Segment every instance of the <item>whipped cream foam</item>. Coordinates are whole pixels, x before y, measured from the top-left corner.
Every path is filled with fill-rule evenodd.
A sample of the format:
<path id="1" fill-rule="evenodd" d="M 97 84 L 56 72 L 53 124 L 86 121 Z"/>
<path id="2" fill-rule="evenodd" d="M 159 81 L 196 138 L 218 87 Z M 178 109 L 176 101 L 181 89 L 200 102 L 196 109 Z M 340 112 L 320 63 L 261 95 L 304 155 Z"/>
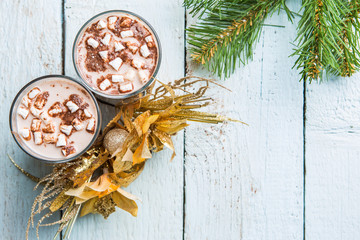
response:
<path id="1" fill-rule="evenodd" d="M 13 128 L 19 135 L 20 144 L 24 144 L 33 152 L 48 159 L 64 159 L 69 158 L 79 153 L 89 146 L 95 136 L 98 118 L 98 113 L 93 99 L 87 91 L 80 85 L 68 79 L 52 77 L 40 80 L 32 84 L 19 95 L 21 102 L 15 111 L 16 111 L 15 123 Z"/>
<path id="2" fill-rule="evenodd" d="M 110 95 L 126 95 L 139 89 L 150 80 L 157 66 L 159 57 L 158 46 L 155 36 L 147 25 L 140 19 L 127 13 L 116 12 L 111 12 L 97 17 L 85 26 L 83 30 L 78 37 L 74 51 L 74 60 L 78 71 L 82 78 L 89 86 L 98 91 Z"/>

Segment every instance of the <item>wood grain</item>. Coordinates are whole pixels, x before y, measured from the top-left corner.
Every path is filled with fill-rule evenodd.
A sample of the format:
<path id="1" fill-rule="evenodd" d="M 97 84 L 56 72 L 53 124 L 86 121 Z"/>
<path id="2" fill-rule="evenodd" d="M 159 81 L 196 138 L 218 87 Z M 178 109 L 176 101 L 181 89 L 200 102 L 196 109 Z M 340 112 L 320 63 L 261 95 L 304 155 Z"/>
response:
<path id="1" fill-rule="evenodd" d="M 35 184 L 16 169 L 8 159 L 7 154 L 11 155 L 22 167 L 37 176 L 42 176 L 49 170 L 47 166 L 30 157 L 20 150 L 13 139 L 9 131 L 8 114 L 12 100 L 21 87 L 34 78 L 47 74 L 61 74 L 62 63 L 61 58 L 61 0 L 34 0 L 24 1 L 2 0 L 0 4 L 1 13 L 0 18 L 0 36 L 1 40 L 0 49 L 0 79 L 1 83 L 0 90 L 1 101 L 0 108 L 1 116 L 0 126 L 2 137 L 0 148 L 0 157 L 2 161 L 2 166 L 0 170 L 1 179 L 0 192 L 1 196 L 0 205 L 0 239 L 24 239 L 27 222 L 33 201 L 38 192 L 31 191 Z M 44 239 L 52 239 L 57 227 L 42 228 L 40 236 Z M 30 239 L 35 239 L 35 232 L 31 231 Z M 53 220 L 59 219 L 58 214 Z"/>
<path id="2" fill-rule="evenodd" d="M 174 160 L 170 162 L 171 153 L 167 151 L 157 154 L 149 161 L 140 177 L 126 190 L 140 197 L 144 201 L 139 206 L 139 213 L 137 219 L 120 209 L 105 221 L 98 215 L 87 216 L 78 220 L 72 234 L 72 238 L 81 240 L 90 239 L 104 239 L 109 237 L 113 238 L 117 237 L 123 239 L 182 239 L 183 199 L 183 138 L 181 134 L 174 140 L 178 154 Z M 184 75 L 184 10 L 182 6 L 182 1 L 158 1 L 156 5 L 146 0 L 136 1 L 112 1 L 108 0 L 102 1 L 85 1 L 67 0 L 65 7 L 66 35 L 66 75 L 76 76 L 72 63 L 71 54 L 73 41 L 77 32 L 84 22 L 96 14 L 106 10 L 121 9 L 132 11 L 142 16 L 150 22 L 158 33 L 162 44 L 163 58 L 161 69 L 158 76 L 164 82 L 171 81 Z M 104 122 L 114 116 L 114 109 L 103 106 Z M 93 234 L 96 227 L 96 235 Z"/>
<path id="3" fill-rule="evenodd" d="M 199 124 L 194 124 L 185 131 L 185 177 L 186 181 L 185 230 L 185 239 L 191 240 L 204 239 L 303 239 L 303 205 L 302 201 L 303 183 L 303 131 L 303 85 L 298 82 L 299 74 L 292 67 L 294 59 L 288 58 L 292 49 L 290 42 L 296 37 L 296 26 L 289 23 L 283 11 L 278 17 L 276 13 L 267 23 L 286 26 L 284 28 L 264 27 L 260 40 L 255 51 L 254 60 L 245 67 L 239 68 L 231 78 L 221 83 L 233 91 L 229 92 L 219 88 L 212 89 L 209 95 L 217 101 L 208 109 L 247 122 L 249 126 L 230 123 L 214 126 Z M 191 74 L 207 76 L 206 72 L 190 64 Z M 289 1 L 289 7 L 295 11 L 300 8 L 298 1 Z"/>
<path id="4" fill-rule="evenodd" d="M 360 186 L 360 170 L 359 166 L 360 152 L 360 130 L 359 126 L 360 112 L 360 85 L 359 81 L 360 73 L 350 78 L 332 78 L 321 84 L 313 83 L 307 85 L 306 98 L 306 172 L 306 196 L 305 200 L 306 208 L 306 239 L 330 239 L 360 239 L 360 196 L 359 192 Z"/>

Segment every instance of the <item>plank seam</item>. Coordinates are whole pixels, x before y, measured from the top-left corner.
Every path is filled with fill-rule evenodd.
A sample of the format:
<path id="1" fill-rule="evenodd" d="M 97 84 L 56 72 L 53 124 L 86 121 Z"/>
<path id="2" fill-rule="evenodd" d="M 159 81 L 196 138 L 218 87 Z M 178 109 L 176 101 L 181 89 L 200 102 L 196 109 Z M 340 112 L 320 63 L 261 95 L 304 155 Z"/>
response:
<path id="1" fill-rule="evenodd" d="M 62 33 L 61 38 L 62 36 L 62 47 L 61 51 L 62 65 L 62 75 L 65 75 L 65 38 L 65 30 L 66 32 L 65 23 L 65 0 L 61 0 L 61 18 L 62 28 L 61 26 Z M 61 231 L 59 235 L 60 240 L 63 240 L 63 232 Z M 63 215 L 63 211 L 60 211 L 60 220 L 61 220 Z"/>
<path id="2" fill-rule="evenodd" d="M 306 211 L 305 213 L 306 207 L 306 197 L 305 199 L 306 193 L 306 105 L 306 83 L 305 79 L 303 79 L 304 83 L 303 84 L 303 239 L 305 240 L 306 238 L 305 233 L 306 235 Z"/>
<path id="3" fill-rule="evenodd" d="M 182 240 L 185 240 L 185 227 L 186 209 L 185 207 L 186 203 L 186 170 L 185 166 L 186 162 L 186 129 L 184 129 L 183 138 L 183 211 L 182 236 Z M 187 58 L 186 39 L 186 35 L 187 19 L 186 8 L 184 5 L 184 77 L 188 76 L 187 75 L 187 67 L 188 69 L 187 62 Z"/>

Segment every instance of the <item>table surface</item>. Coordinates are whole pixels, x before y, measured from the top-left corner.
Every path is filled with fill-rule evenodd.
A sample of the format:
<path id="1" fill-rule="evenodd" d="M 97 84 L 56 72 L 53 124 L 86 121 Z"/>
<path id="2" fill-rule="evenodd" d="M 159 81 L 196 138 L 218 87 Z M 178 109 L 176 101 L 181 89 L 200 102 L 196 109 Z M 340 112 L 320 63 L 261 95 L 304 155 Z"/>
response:
<path id="1" fill-rule="evenodd" d="M 297 17 L 294 24 L 288 22 L 285 12 L 279 12 L 265 22 L 285 27 L 264 27 L 252 61 L 247 66 L 237 69 L 231 78 L 220 82 L 233 91 L 228 92 L 220 88 L 212 88 L 209 94 L 217 100 L 208 110 L 246 121 L 250 126 L 230 123 L 216 125 L 194 124 L 174 138 L 177 154 L 173 162 L 169 161 L 172 152 L 166 150 L 149 161 L 141 176 L 126 190 L 140 197 L 138 218 L 119 210 L 104 221 L 100 215 L 91 215 L 78 219 L 71 237 L 78 240 L 93 239 L 178 239 L 196 240 L 201 239 L 356 239 L 360 239 L 360 125 L 360 74 L 347 78 L 331 78 L 321 84 L 299 82 L 300 75 L 296 69 L 292 69 L 295 59 L 289 57 L 294 47 L 290 44 L 295 40 Z M 135 12 L 147 19 L 157 29 L 163 48 L 163 62 L 158 77 L 163 81 L 172 81 L 188 74 L 211 77 L 209 73 L 190 61 L 186 49 L 184 29 L 193 22 L 182 5 L 182 0 L 160 0 L 153 2 L 145 0 L 100 0 L 30 0 L 24 1 L 2 0 L 0 4 L 0 75 L 1 81 L 0 128 L 2 136 L 0 151 L 2 163 L 0 193 L 0 239 L 23 239 L 33 199 L 38 192 L 32 190 L 35 184 L 15 169 L 7 158 L 8 153 L 25 169 L 38 176 L 44 176 L 51 168 L 25 155 L 13 141 L 8 125 L 8 113 L 13 97 L 24 84 L 37 77 L 48 74 L 63 74 L 77 78 L 71 59 L 72 45 L 75 35 L 84 22 L 97 13 L 111 9 L 123 9 Z M 52 239 L 57 227 L 43 227 L 40 233 L 41 239 Z M 113 108 L 102 105 L 105 122 L 115 114 Z M 301 1 L 286 1 L 292 10 L 299 11 Z M 34 230 L 29 239 L 36 239 Z"/>

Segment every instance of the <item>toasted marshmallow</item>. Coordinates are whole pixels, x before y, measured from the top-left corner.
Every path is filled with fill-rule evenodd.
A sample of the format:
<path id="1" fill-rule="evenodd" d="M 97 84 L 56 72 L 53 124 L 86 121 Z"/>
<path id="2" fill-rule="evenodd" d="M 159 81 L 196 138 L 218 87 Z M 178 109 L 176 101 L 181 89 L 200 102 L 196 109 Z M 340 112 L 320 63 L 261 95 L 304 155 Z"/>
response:
<path id="1" fill-rule="evenodd" d="M 45 124 L 49 124 L 51 121 L 51 119 L 47 112 L 42 112 L 39 117 L 40 117 L 40 118 L 44 123 Z"/>
<path id="2" fill-rule="evenodd" d="M 132 20 L 131 18 L 125 17 L 125 18 L 123 17 L 121 22 L 120 25 L 120 26 L 126 28 L 124 27 L 129 28 L 131 26 Z"/>
<path id="3" fill-rule="evenodd" d="M 121 66 L 123 61 L 122 60 L 122 59 L 118 57 L 108 63 L 117 71 L 119 70 Z"/>
<path id="4" fill-rule="evenodd" d="M 87 41 L 88 45 L 89 45 L 95 49 L 96 48 L 99 46 L 99 42 L 98 42 L 94 39 L 93 38 L 89 38 Z"/>
<path id="5" fill-rule="evenodd" d="M 23 138 L 24 140 L 29 141 L 31 138 L 31 134 L 30 129 L 26 128 L 24 128 L 20 130 L 19 133 Z"/>
<path id="6" fill-rule="evenodd" d="M 36 145 L 41 145 L 43 142 L 43 136 L 42 132 L 38 131 L 36 132 L 34 132 L 34 141 Z"/>
<path id="7" fill-rule="evenodd" d="M 112 82 L 116 83 L 120 83 L 124 82 L 124 77 L 121 75 L 112 75 Z"/>
<path id="8" fill-rule="evenodd" d="M 124 79 L 130 81 L 134 81 L 136 76 L 136 72 L 134 70 L 130 69 L 125 73 L 124 78 Z"/>
<path id="9" fill-rule="evenodd" d="M 153 39 L 151 35 L 150 35 L 146 37 L 145 36 L 145 41 L 148 42 L 153 42 Z"/>
<path id="10" fill-rule="evenodd" d="M 64 133 L 69 136 L 72 132 L 73 126 L 71 125 L 60 125 L 60 131 Z"/>
<path id="11" fill-rule="evenodd" d="M 106 90 L 111 87 L 112 84 L 111 83 L 108 79 L 106 79 L 100 83 L 99 88 L 104 91 L 105 90 Z"/>
<path id="12" fill-rule="evenodd" d="M 63 107 L 61 103 L 59 102 L 54 103 L 49 109 L 48 112 L 51 117 L 55 117 L 59 114 L 63 112 Z"/>
<path id="13" fill-rule="evenodd" d="M 122 38 L 133 37 L 134 35 L 133 31 L 131 30 L 127 30 L 125 31 L 121 31 L 121 36 Z"/>
<path id="14" fill-rule="evenodd" d="M 93 133 L 95 129 L 95 118 L 91 118 L 88 122 L 86 129 L 88 132 Z"/>
<path id="15" fill-rule="evenodd" d="M 108 25 L 109 29 L 115 29 L 115 24 L 118 18 L 114 16 L 110 17 L 108 19 Z"/>
<path id="16" fill-rule="evenodd" d="M 108 56 L 108 51 L 100 51 L 99 54 L 103 60 L 107 60 Z"/>
<path id="17" fill-rule="evenodd" d="M 44 134 L 44 137 L 43 138 L 45 143 L 49 144 L 53 144 L 56 143 L 57 139 L 55 134 Z"/>
<path id="18" fill-rule="evenodd" d="M 31 100 L 26 96 L 25 95 L 22 99 L 21 103 L 26 107 L 28 108 L 30 106 Z"/>
<path id="19" fill-rule="evenodd" d="M 76 117 L 72 122 L 73 126 L 77 132 L 78 131 L 79 131 L 83 129 L 84 127 L 83 123 L 78 119 Z"/>
<path id="20" fill-rule="evenodd" d="M 27 118 L 29 114 L 29 110 L 26 108 L 22 106 L 21 105 L 18 109 L 17 113 L 24 119 L 28 119 Z"/>
<path id="21" fill-rule="evenodd" d="M 31 131 L 35 132 L 40 131 L 41 125 L 41 120 L 36 118 L 35 117 L 32 121 L 31 126 Z"/>
<path id="22" fill-rule="evenodd" d="M 131 66 L 137 69 L 141 69 L 144 65 L 144 62 L 141 60 L 137 59 L 133 59 L 131 63 Z"/>
<path id="23" fill-rule="evenodd" d="M 31 106 L 30 109 L 31 114 L 37 118 L 39 118 L 41 113 L 42 113 L 42 111 L 38 109 L 33 106 Z"/>
<path id="24" fill-rule="evenodd" d="M 49 96 L 49 92 L 45 91 L 47 92 L 44 92 L 40 94 L 38 94 L 34 103 L 34 105 L 36 108 L 41 110 L 45 105 L 47 102 L 47 100 Z"/>
<path id="25" fill-rule="evenodd" d="M 107 27 L 105 26 L 107 26 L 105 21 L 101 20 L 100 20 L 97 25 L 98 30 L 99 29 L 103 29 Z"/>
<path id="26" fill-rule="evenodd" d="M 63 155 L 66 157 L 71 154 L 73 154 L 77 151 L 76 150 L 73 146 L 65 146 L 67 147 L 63 147 L 61 151 L 62 151 Z"/>
<path id="27" fill-rule="evenodd" d="M 42 128 L 42 131 L 45 133 L 54 133 L 55 131 L 55 125 L 53 123 L 49 123 L 45 125 L 46 126 Z"/>
<path id="28" fill-rule="evenodd" d="M 140 48 L 140 52 L 142 56 L 146 58 L 147 57 L 151 54 L 151 53 L 148 48 L 147 45 L 142 45 Z"/>
<path id="29" fill-rule="evenodd" d="M 133 89 L 133 84 L 130 82 L 126 82 L 128 83 L 121 84 L 119 87 L 120 92 L 122 93 L 131 92 Z"/>
<path id="30" fill-rule="evenodd" d="M 28 93 L 28 97 L 29 99 L 33 99 L 41 92 L 39 88 L 36 87 L 34 88 Z"/>
<path id="31" fill-rule="evenodd" d="M 79 108 L 78 105 L 77 105 L 72 101 L 67 101 L 66 105 L 70 111 L 72 113 L 76 112 Z"/>
<path id="32" fill-rule="evenodd" d="M 119 42 L 117 41 L 114 42 L 115 50 L 116 52 L 120 51 L 126 48 Z"/>
<path id="33" fill-rule="evenodd" d="M 87 118 L 91 118 L 92 116 L 92 114 L 86 109 L 84 109 L 83 112 L 85 117 Z"/>
<path id="34" fill-rule="evenodd" d="M 139 47 L 139 45 L 137 43 L 128 41 L 127 43 L 126 41 L 126 45 L 130 51 L 134 54 L 136 53 Z"/>
<path id="35" fill-rule="evenodd" d="M 149 79 L 149 72 L 145 70 L 139 70 L 138 75 L 139 73 L 140 80 L 144 83 L 146 83 Z"/>
<path id="36" fill-rule="evenodd" d="M 107 32 L 102 40 L 101 38 L 101 42 L 105 45 L 108 46 L 110 42 L 111 38 L 111 35 L 108 33 Z"/>
<path id="37" fill-rule="evenodd" d="M 56 147 L 62 147 L 67 145 L 67 139 L 65 135 L 63 134 L 59 134 L 56 142 Z"/>

